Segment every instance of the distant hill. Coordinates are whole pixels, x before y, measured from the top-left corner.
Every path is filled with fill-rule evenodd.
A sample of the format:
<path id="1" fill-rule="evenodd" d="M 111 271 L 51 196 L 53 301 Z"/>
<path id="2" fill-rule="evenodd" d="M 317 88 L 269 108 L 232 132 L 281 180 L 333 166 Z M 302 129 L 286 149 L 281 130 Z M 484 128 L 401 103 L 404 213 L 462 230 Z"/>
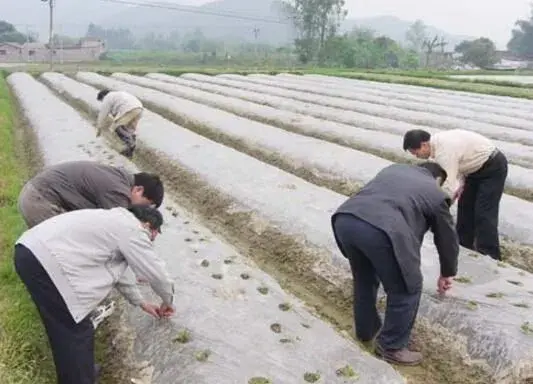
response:
<path id="1" fill-rule="evenodd" d="M 214 37 L 245 41 L 255 40 L 254 29 L 259 29 L 257 40 L 264 43 L 281 44 L 291 41 L 294 37 L 294 30 L 280 10 L 279 0 L 220 0 L 197 7 L 175 5 L 180 11 L 156 8 L 128 6 L 92 0 L 69 0 L 59 2 L 56 15 L 57 33 L 74 36 L 82 36 L 91 22 L 108 27 L 122 27 L 131 29 L 134 34 L 142 35 L 148 32 L 165 33 L 175 30 L 182 35 L 200 28 L 207 37 Z M 0 0 L 1 18 L 13 23 L 23 32 L 28 29 L 38 32 L 42 39 L 47 37 L 48 4 L 35 0 Z M 381 34 L 388 36 L 400 42 L 404 42 L 406 32 L 413 21 L 402 20 L 392 15 L 360 19 L 347 19 L 342 26 L 342 31 L 350 30 L 355 26 L 370 28 Z M 451 49 L 459 42 L 469 37 L 459 36 L 428 26 L 428 32 L 432 35 L 436 33 L 445 36 Z M 246 20 L 238 16 L 245 16 L 254 20 Z M 275 21 L 285 20 L 285 24 Z"/>

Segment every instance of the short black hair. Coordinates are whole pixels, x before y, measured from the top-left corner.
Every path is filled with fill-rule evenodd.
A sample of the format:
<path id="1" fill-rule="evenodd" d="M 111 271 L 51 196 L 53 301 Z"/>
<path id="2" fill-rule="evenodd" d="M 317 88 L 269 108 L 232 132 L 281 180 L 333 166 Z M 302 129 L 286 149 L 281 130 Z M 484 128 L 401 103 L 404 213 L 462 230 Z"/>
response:
<path id="1" fill-rule="evenodd" d="M 409 131 L 405 133 L 403 141 L 403 151 L 412 150 L 416 150 L 420 148 L 422 143 L 430 141 L 431 135 L 430 133 L 424 130 L 420 129 L 409 130 Z"/>
<path id="2" fill-rule="evenodd" d="M 111 91 L 107 89 L 105 89 L 100 91 L 99 91 L 97 95 L 97 99 L 98 101 L 102 101 L 106 95 Z"/>
<path id="3" fill-rule="evenodd" d="M 151 228 L 161 233 L 161 228 L 163 224 L 163 217 L 161 213 L 158 209 L 154 208 L 149 205 L 138 204 L 136 205 L 131 205 L 128 209 L 140 222 L 145 223 L 149 223 Z"/>
<path id="4" fill-rule="evenodd" d="M 435 162 L 434 162 L 429 161 L 418 164 L 418 166 L 426 169 L 430 172 L 435 179 L 439 178 L 440 177 L 441 178 L 441 182 L 444 183 L 447 178 L 447 173 L 439 164 Z"/>
<path id="5" fill-rule="evenodd" d="M 142 172 L 134 174 L 134 186 L 142 186 L 144 189 L 143 196 L 153 202 L 158 209 L 161 205 L 164 197 L 164 187 L 162 182 L 159 176 L 155 174 Z"/>

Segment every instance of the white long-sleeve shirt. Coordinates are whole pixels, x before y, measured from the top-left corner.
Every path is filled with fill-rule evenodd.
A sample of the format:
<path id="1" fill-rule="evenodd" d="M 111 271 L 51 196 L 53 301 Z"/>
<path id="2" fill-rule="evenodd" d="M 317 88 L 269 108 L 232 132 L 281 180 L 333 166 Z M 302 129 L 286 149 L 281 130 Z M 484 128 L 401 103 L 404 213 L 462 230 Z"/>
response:
<path id="1" fill-rule="evenodd" d="M 491 140 L 477 133 L 458 129 L 454 129 L 433 134 L 430 141 L 431 153 L 430 157 L 442 167 L 447 173 L 447 179 L 442 188 L 452 197 L 460 187 L 462 182 L 466 176 L 479 170 L 483 164 L 487 161 L 496 148 Z"/>
<path id="2" fill-rule="evenodd" d="M 108 209 L 86 209 L 74 211 L 55 216 L 26 231 L 16 242 L 31 250 L 48 274 L 64 300 L 75 322 L 78 323 L 97 307 L 115 286 L 130 303 L 136 306 L 140 305 L 143 299 L 132 273 L 142 276 L 148 280 L 152 288 L 165 304 L 173 305 L 174 285 L 167 272 L 165 262 L 155 253 L 149 232 L 145 229 L 137 218 L 124 207 Z"/>
<path id="3" fill-rule="evenodd" d="M 111 115 L 115 121 L 121 118 L 125 114 L 130 111 L 137 108 L 143 108 L 142 102 L 134 96 L 126 92 L 120 91 L 110 91 L 104 98 L 100 109 L 97 122 L 97 127 L 101 129 L 107 115 Z"/>

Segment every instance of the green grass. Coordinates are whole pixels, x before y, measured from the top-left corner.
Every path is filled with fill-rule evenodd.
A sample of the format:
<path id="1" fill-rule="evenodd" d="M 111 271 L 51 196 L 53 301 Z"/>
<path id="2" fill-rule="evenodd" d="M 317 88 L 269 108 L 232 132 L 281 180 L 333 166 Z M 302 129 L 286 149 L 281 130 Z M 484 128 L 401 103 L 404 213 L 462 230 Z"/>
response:
<path id="1" fill-rule="evenodd" d="M 27 167 L 22 166 L 16 150 L 22 151 L 22 147 L 18 141 L 15 131 L 15 108 L 3 76 L 0 80 L 0 242 L 0 375 L 2 384 L 16 384 L 53 383 L 55 379 L 55 373 L 45 333 L 37 311 L 26 290 L 15 271 L 12 260 L 14 243 L 25 227 L 17 209 L 17 200 L 19 192 L 29 172 Z"/>

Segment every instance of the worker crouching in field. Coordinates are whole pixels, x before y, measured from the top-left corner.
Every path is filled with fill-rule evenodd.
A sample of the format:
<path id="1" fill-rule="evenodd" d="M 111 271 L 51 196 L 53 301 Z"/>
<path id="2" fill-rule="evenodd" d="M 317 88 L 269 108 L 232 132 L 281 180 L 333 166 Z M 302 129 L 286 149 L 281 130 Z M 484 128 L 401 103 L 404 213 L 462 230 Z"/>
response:
<path id="1" fill-rule="evenodd" d="M 153 205 L 159 209 L 164 197 L 164 185 L 157 175 L 146 173 L 140 173 L 132 174 L 121 168 L 110 166 L 91 161 L 72 161 L 62 163 L 46 168 L 26 183 L 19 196 L 18 205 L 19 210 L 29 228 L 34 226 L 49 218 L 62 213 L 82 209 L 127 207 L 131 204 L 140 204 Z"/>
<path id="2" fill-rule="evenodd" d="M 508 172 L 508 163 L 504 154 L 498 150 L 491 140 L 477 133 L 468 131 L 456 129 L 437 133 L 433 135 L 423 130 L 412 130 L 405 133 L 403 148 L 419 158 L 424 159 L 432 158 L 445 169 L 449 177 L 444 188 L 454 202 L 458 198 L 458 205 L 456 229 L 462 246 L 489 256 L 497 260 L 501 260 L 501 253 L 498 228 L 500 201 L 502 197 Z"/>
<path id="3" fill-rule="evenodd" d="M 162 215 L 157 209 L 147 206 L 133 206 L 128 209 L 123 208 L 79 210 L 58 215 L 26 231 L 16 242 L 14 260 L 17 273 L 26 286 L 39 312 L 50 342 L 56 368 L 58 384 L 95 384 L 94 347 L 94 328 L 89 315 L 106 297 L 115 286 L 133 306 L 137 306 L 154 317 L 170 317 L 174 312 L 173 304 L 174 286 L 167 274 L 165 264 L 154 252 L 153 243 L 163 223 Z M 125 272 L 128 267 L 144 276 L 162 301 L 160 306 L 145 302 L 132 276 Z"/>
<path id="4" fill-rule="evenodd" d="M 339 207 L 332 217 L 332 227 L 339 248 L 344 256 L 349 260 L 354 280 L 354 308 L 356 337 L 365 343 L 371 341 L 376 337 L 376 353 L 388 362 L 403 365 L 417 365 L 422 361 L 422 355 L 407 348 L 408 343 L 418 310 L 422 290 L 423 278 L 420 267 L 422 241 L 428 229 L 432 230 L 439 255 L 441 273 L 437 283 L 438 290 L 442 295 L 451 288 L 452 277 L 456 275 L 459 248 L 458 241 L 449 209 L 449 199 L 439 186 L 446 178 L 446 172 L 436 163 L 425 163 L 418 166 L 395 164 L 385 168 L 358 192 Z M 383 325 L 376 307 L 377 294 L 380 281 L 387 295 L 387 303 Z"/>
<path id="5" fill-rule="evenodd" d="M 109 115 L 113 120 L 108 129 L 118 137 L 125 147 L 120 153 L 128 158 L 132 158 L 136 145 L 136 132 L 137 126 L 142 116 L 144 108 L 140 100 L 126 92 L 120 91 L 100 90 L 97 95 L 97 100 L 102 102 L 97 121 L 97 136 L 100 136 L 102 130 L 106 124 L 106 119 Z"/>

